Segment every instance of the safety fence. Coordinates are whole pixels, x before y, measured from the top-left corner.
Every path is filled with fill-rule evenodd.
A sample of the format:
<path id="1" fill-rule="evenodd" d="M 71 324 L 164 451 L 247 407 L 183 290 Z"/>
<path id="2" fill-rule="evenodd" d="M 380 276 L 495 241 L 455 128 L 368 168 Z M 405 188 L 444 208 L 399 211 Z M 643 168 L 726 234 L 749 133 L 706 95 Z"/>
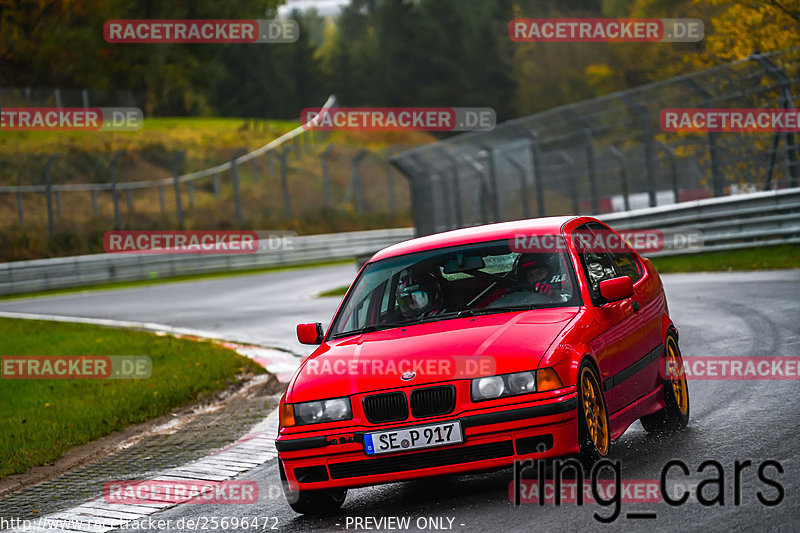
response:
<path id="1" fill-rule="evenodd" d="M 800 74 L 800 47 L 772 54 L 757 54 L 743 60 L 597 98 L 560 107 L 503 123 L 491 131 L 463 134 L 395 156 L 392 161 L 410 180 L 414 223 L 420 235 L 484 223 L 560 214 L 595 214 L 616 212 L 747 192 L 792 187 L 800 185 L 800 168 L 796 132 L 702 133 L 669 133 L 662 130 L 659 120 L 662 109 L 755 108 L 794 109 Z"/>
<path id="2" fill-rule="evenodd" d="M 366 257 L 385 247 L 415 237 L 415 228 L 401 228 L 320 235 L 292 237 L 290 248 L 271 250 L 265 247 L 255 254 L 227 255 L 148 255 L 104 254 L 4 263 L 0 264 L 0 294 L 11 294 L 61 288 L 85 286 L 112 282 L 155 279 L 186 275 L 254 269 L 276 266 L 287 266 Z M 699 232 L 703 239 L 689 253 L 800 242 L 800 188 L 794 188 L 685 202 L 680 204 L 638 209 L 599 217 L 615 229 L 659 229 L 677 232 L 686 231 Z M 646 255 L 654 256 L 687 253 L 687 249 L 666 249 Z"/>

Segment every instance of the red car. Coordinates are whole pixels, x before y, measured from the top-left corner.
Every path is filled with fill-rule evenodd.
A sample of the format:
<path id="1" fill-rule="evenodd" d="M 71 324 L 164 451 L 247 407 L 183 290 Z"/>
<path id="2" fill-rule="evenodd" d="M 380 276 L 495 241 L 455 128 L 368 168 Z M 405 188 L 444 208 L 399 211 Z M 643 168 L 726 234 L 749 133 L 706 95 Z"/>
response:
<path id="1" fill-rule="evenodd" d="M 639 418 L 647 431 L 670 431 L 685 428 L 689 415 L 688 389 L 683 374 L 664 371 L 681 365 L 677 330 L 670 318 L 662 282 L 650 261 L 639 256 L 612 230 L 593 217 L 553 217 L 473 227 L 410 240 L 379 251 L 366 263 L 345 296 L 326 334 L 319 323 L 298 325 L 297 334 L 301 343 L 321 345 L 301 363 L 280 403 L 280 429 L 276 442 L 283 488 L 291 507 L 299 513 L 332 513 L 342 505 L 348 488 L 447 474 L 510 468 L 516 460 L 579 456 L 587 466 L 609 453 L 610 444 Z"/>

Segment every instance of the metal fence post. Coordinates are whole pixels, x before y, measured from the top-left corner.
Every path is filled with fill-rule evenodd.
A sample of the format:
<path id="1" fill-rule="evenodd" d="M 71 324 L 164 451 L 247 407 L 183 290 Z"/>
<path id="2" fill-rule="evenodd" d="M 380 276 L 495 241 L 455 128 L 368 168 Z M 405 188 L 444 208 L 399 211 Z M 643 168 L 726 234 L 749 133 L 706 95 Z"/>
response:
<path id="1" fill-rule="evenodd" d="M 537 213 L 539 217 L 546 217 L 544 192 L 543 187 L 543 176 L 541 170 L 541 149 L 539 141 L 539 134 L 536 130 L 524 129 L 525 133 L 529 140 L 529 147 L 533 168 L 533 175 L 536 198 L 537 206 Z"/>
<path id="2" fill-rule="evenodd" d="M 360 149 L 353 158 L 351 165 L 352 169 L 351 174 L 351 184 L 354 196 L 354 201 L 357 214 L 364 214 L 366 210 L 366 202 L 364 196 L 364 190 L 359 167 L 364 158 L 369 152 L 367 149 Z"/>
<path id="3" fill-rule="evenodd" d="M 392 145 L 387 150 L 385 154 L 385 170 L 386 176 L 387 198 L 387 205 L 390 213 L 394 214 L 396 207 L 395 196 L 393 182 L 393 169 L 389 162 L 389 160 L 394 152 L 399 148 L 397 145 Z"/>
<path id="4" fill-rule="evenodd" d="M 487 173 L 492 190 L 491 195 L 492 193 L 494 222 L 499 222 L 502 220 L 501 215 L 501 199 L 498 188 L 498 183 L 496 174 L 495 157 L 494 149 L 488 145 L 480 145 L 483 149 L 486 162 Z"/>
<path id="5" fill-rule="evenodd" d="M 670 181 L 675 203 L 680 203 L 679 187 L 677 169 L 677 155 L 671 147 L 660 141 L 657 141 L 657 145 L 666 153 L 669 159 L 670 169 Z"/>
<path id="6" fill-rule="evenodd" d="M 45 189 L 48 218 L 48 227 L 50 238 L 54 235 L 55 231 L 54 226 L 54 221 L 52 201 L 52 186 L 50 172 L 50 168 L 58 157 L 58 154 L 51 155 L 46 164 L 44 170 Z"/>
<path id="7" fill-rule="evenodd" d="M 17 210 L 18 218 L 19 223 L 22 224 L 24 221 L 24 215 L 22 197 L 20 192 L 17 192 L 16 195 Z"/>
<path id="8" fill-rule="evenodd" d="M 767 73 L 778 81 L 780 89 L 780 104 L 782 109 L 795 109 L 794 102 L 791 90 L 792 80 L 788 77 L 784 71 L 764 56 L 758 53 L 754 53 L 751 57 L 754 61 L 758 62 Z M 800 168 L 798 168 L 798 148 L 795 142 L 794 133 L 791 131 L 784 133 L 787 146 L 787 157 L 786 164 L 790 187 L 796 187 L 800 179 Z M 772 172 L 772 165 L 774 165 L 774 156 L 770 167 L 767 186 L 771 180 Z M 773 144 L 773 156 L 777 148 L 777 134 L 776 132 Z"/>
<path id="9" fill-rule="evenodd" d="M 587 165 L 587 176 L 589 184 L 591 212 L 593 214 L 598 214 L 599 210 L 598 193 L 597 189 L 594 144 L 594 133 L 591 125 L 586 118 L 570 108 L 566 108 L 565 113 L 570 116 L 573 121 L 582 127 L 582 134 L 584 141 L 586 163 Z"/>
<path id="10" fill-rule="evenodd" d="M 332 207 L 331 190 L 331 185 L 328 164 L 328 159 L 334 147 L 334 144 L 330 144 L 322 153 L 320 156 L 323 184 L 323 188 L 325 207 Z"/>
<path id="11" fill-rule="evenodd" d="M 98 202 L 98 194 L 96 189 L 92 189 L 91 193 L 93 214 L 95 217 L 99 215 Z"/>
<path id="12" fill-rule="evenodd" d="M 89 108 L 90 106 L 89 91 L 85 87 L 82 91 L 82 103 L 84 108 Z"/>
<path id="13" fill-rule="evenodd" d="M 406 177 L 409 181 L 412 203 L 412 216 L 417 236 L 429 235 L 435 232 L 430 223 L 430 207 L 431 197 L 424 183 L 424 175 L 422 170 L 418 168 L 417 164 L 407 160 L 399 160 L 393 157 L 389 162 L 400 170 L 401 174 Z"/>
<path id="14" fill-rule="evenodd" d="M 118 151 L 112 158 L 109 164 L 109 171 L 111 183 L 112 199 L 114 214 L 114 226 L 117 230 L 121 229 L 122 224 L 121 221 L 121 215 L 119 207 L 119 199 L 117 185 L 117 179 L 116 166 L 120 157 L 121 157 L 123 153 L 122 151 Z"/>
<path id="15" fill-rule="evenodd" d="M 709 131 L 707 135 L 709 147 L 709 153 L 711 169 L 712 187 L 714 197 L 724 196 L 724 180 L 719 167 L 720 158 L 717 143 L 717 132 Z M 691 90 L 690 91 L 702 98 L 705 104 L 705 107 L 709 109 L 713 108 L 712 95 L 698 84 L 693 78 L 685 78 L 680 81 Z"/>
<path id="16" fill-rule="evenodd" d="M 56 191 L 56 212 L 59 219 L 63 218 L 62 217 L 62 208 L 61 195 L 61 191 L 57 190 Z"/>
<path id="17" fill-rule="evenodd" d="M 558 156 L 562 159 L 569 169 L 568 173 L 569 177 L 570 193 L 572 201 L 572 214 L 578 214 L 580 210 L 579 207 L 579 203 L 577 183 L 575 172 L 575 161 L 564 151 L 562 150 L 558 152 Z"/>
<path id="18" fill-rule="evenodd" d="M 652 130 L 646 108 L 640 103 L 634 100 L 627 94 L 624 94 L 619 97 L 623 102 L 633 113 L 639 122 L 641 131 L 641 137 L 644 150 L 645 164 L 645 170 L 648 188 L 648 202 L 650 207 L 655 207 L 657 204 L 655 178 L 655 156 L 653 148 L 653 137 Z"/>
<path id="19" fill-rule="evenodd" d="M 528 189 L 526 175 L 527 174 L 526 167 L 511 155 L 507 155 L 506 157 L 512 165 L 517 170 L 519 175 L 522 205 L 524 218 L 527 219 L 531 218 Z"/>
<path id="20" fill-rule="evenodd" d="M 446 150 L 440 147 L 437 147 L 437 151 L 450 161 L 450 175 L 453 182 L 454 194 L 454 201 L 456 222 L 456 226 L 460 228 L 464 226 L 463 219 L 461 190 L 459 181 L 458 166 L 458 160 Z"/>
<path id="21" fill-rule="evenodd" d="M 245 148 L 241 148 L 235 154 L 231 162 L 233 181 L 235 208 L 237 223 L 239 227 L 243 227 L 243 214 L 240 193 L 240 183 L 237 159 L 247 152 Z"/>
<path id="22" fill-rule="evenodd" d="M 180 180 L 179 182 L 181 163 L 185 156 L 185 151 L 182 151 L 177 154 L 173 164 L 173 184 L 175 197 L 176 213 L 179 227 L 183 229 L 184 221 L 184 215 L 181 201 Z"/>
<path id="23" fill-rule="evenodd" d="M 292 148 L 284 145 L 283 149 L 280 154 L 281 178 L 282 189 L 284 208 L 284 217 L 288 220 L 292 218 L 292 212 L 290 194 L 288 183 L 288 166 L 287 157 Z"/>
<path id="24" fill-rule="evenodd" d="M 623 195 L 624 211 L 630 211 L 629 189 L 627 173 L 627 158 L 619 149 L 614 146 L 610 146 L 608 149 L 611 154 L 618 160 L 620 176 L 622 195 Z"/>

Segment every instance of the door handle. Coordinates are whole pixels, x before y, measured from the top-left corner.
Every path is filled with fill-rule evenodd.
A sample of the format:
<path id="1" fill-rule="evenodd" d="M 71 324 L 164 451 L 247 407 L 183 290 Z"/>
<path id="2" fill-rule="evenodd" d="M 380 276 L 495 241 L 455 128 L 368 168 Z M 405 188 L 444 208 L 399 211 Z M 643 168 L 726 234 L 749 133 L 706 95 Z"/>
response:
<path id="1" fill-rule="evenodd" d="M 634 301 L 633 303 L 632 301 L 632 306 L 635 313 L 639 313 L 637 312 L 639 311 L 641 306 L 640 305 L 638 302 Z"/>

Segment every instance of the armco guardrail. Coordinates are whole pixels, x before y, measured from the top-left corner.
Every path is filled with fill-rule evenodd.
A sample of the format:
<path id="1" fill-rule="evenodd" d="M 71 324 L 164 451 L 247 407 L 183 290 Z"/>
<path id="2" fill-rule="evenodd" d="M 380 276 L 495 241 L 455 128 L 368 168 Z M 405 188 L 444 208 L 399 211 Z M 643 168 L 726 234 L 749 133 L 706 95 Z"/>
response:
<path id="1" fill-rule="evenodd" d="M 0 264 L 0 294 L 13 294 L 53 289 L 86 286 L 112 282 L 154 279 L 196 274 L 254 269 L 274 266 L 295 265 L 360 257 L 414 236 L 414 228 L 402 228 L 295 237 L 291 238 L 291 249 L 273 250 L 262 250 L 254 254 L 220 255 L 173 254 L 154 255 L 102 254 L 15 262 Z"/>
<path id="2" fill-rule="evenodd" d="M 205 273 L 235 271 L 273 266 L 296 265 L 366 256 L 384 247 L 415 237 L 414 227 L 296 237 L 292 238 L 292 249 L 263 251 L 253 254 L 231 255 L 150 255 L 104 254 L 17 262 L 0 264 L 0 294 L 12 294 L 59 288 L 78 287 L 118 281 L 142 280 Z M 602 215 L 601 219 L 617 230 L 631 229 L 698 230 L 703 233 L 703 247 L 694 251 L 709 251 L 800 242 L 800 187 L 727 197 L 701 200 L 666 206 Z M 687 251 L 667 249 L 650 255 L 673 255 Z"/>
<path id="3" fill-rule="evenodd" d="M 599 218 L 617 230 L 658 228 L 672 231 L 699 230 L 703 236 L 701 248 L 691 251 L 717 251 L 757 246 L 800 243 L 800 188 L 778 190 L 701 200 L 660 207 L 647 208 L 612 214 L 600 215 Z M 667 250 L 650 254 L 651 256 L 685 254 L 685 250 Z"/>

